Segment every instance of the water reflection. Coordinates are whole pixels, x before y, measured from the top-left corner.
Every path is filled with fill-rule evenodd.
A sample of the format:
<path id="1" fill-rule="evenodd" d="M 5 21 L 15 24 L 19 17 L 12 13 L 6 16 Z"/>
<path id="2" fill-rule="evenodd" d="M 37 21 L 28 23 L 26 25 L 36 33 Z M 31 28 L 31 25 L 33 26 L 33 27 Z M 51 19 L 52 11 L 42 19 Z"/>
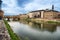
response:
<path id="1" fill-rule="evenodd" d="M 43 23 L 42 25 L 42 23 L 38 24 L 40 23 L 30 22 L 25 21 L 21 21 L 19 22 L 9 22 L 10 25 L 16 34 L 20 36 L 22 39 L 23 40 L 25 40 L 25 38 L 29 40 L 60 40 L 60 25 L 52 24 L 47 24 Z"/>
<path id="2" fill-rule="evenodd" d="M 31 22 L 23 21 L 25 22 L 20 21 L 20 23 L 27 24 L 31 26 L 32 28 L 37 29 L 43 31 L 55 32 L 56 30 L 57 25 L 55 24 L 48 24 L 42 23 L 38 24 L 40 23 Z"/>

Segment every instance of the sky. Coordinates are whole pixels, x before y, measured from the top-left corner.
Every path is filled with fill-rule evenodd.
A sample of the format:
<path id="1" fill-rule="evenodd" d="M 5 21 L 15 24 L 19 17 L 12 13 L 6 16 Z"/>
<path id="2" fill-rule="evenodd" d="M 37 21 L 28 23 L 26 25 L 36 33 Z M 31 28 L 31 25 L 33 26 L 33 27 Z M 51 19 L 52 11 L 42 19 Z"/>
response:
<path id="1" fill-rule="evenodd" d="M 1 0 L 3 1 L 2 4 L 2 10 L 4 11 L 4 15 L 16 15 L 28 13 L 28 12 L 36 10 L 49 9 L 51 9 L 52 5 L 54 5 L 54 10 L 60 11 L 60 5 L 59 7 L 60 3 L 60 0 Z"/>

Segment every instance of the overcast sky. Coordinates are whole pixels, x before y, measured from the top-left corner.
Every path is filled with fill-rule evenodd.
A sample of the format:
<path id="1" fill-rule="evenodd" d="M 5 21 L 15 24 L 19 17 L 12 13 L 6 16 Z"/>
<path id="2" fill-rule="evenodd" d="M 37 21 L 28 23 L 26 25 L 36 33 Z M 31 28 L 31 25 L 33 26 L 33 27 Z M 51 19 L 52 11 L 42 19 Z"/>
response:
<path id="1" fill-rule="evenodd" d="M 47 9 L 51 9 L 52 3 L 55 7 L 55 11 L 56 10 L 60 11 L 60 0 L 1 0 L 3 1 L 2 6 L 2 11 L 3 9 L 5 13 L 3 14 L 8 15 L 16 15 L 20 14 L 27 13 L 31 11 L 36 10 Z"/>

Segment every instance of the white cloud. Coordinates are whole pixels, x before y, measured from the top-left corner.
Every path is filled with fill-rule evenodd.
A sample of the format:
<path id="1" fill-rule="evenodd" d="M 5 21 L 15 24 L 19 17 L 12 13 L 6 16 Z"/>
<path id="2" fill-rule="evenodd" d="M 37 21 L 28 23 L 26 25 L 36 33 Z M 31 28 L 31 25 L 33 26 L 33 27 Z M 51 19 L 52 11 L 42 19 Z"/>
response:
<path id="1" fill-rule="evenodd" d="M 22 12 L 20 12 L 22 8 L 17 6 L 17 0 L 3 0 L 3 4 L 6 4 L 6 7 L 3 7 L 2 10 L 4 10 L 5 14 L 10 15 L 16 15 L 20 13 Z"/>
<path id="2" fill-rule="evenodd" d="M 44 4 L 46 5 L 42 4 L 41 5 L 42 0 L 34 0 L 33 2 L 26 4 L 25 3 L 25 8 L 23 8 L 27 11 L 38 10 L 43 9 L 47 9 L 47 8 L 51 9 L 51 4 Z M 44 1 L 45 0 L 43 0 L 43 1 Z"/>
<path id="3" fill-rule="evenodd" d="M 33 0 L 30 2 L 23 5 L 24 7 L 23 8 L 18 6 L 17 4 L 17 0 L 3 0 L 3 4 L 6 4 L 6 6 L 2 8 L 5 12 L 5 14 L 11 15 L 9 14 L 13 15 L 14 13 L 16 15 L 22 13 L 26 12 L 24 13 L 34 10 L 46 9 L 48 9 L 46 8 L 51 9 L 52 4 L 56 5 L 55 6 L 55 7 L 59 7 L 60 9 L 59 4 L 60 6 L 60 1 L 58 0 Z M 59 10 L 56 8 L 55 8 L 55 9 Z"/>

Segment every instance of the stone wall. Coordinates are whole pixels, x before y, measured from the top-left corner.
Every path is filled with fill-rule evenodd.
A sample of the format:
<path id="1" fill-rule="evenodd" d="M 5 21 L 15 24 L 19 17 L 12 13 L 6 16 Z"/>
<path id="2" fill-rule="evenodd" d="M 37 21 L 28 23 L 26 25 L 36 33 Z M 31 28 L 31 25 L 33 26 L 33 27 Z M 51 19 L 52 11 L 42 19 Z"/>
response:
<path id="1" fill-rule="evenodd" d="M 27 14 L 23 14 L 19 16 L 21 20 L 22 19 L 28 18 L 28 15 Z"/>
<path id="2" fill-rule="evenodd" d="M 44 18 L 47 19 L 53 19 L 57 17 L 57 12 L 49 11 L 51 12 L 44 12 Z"/>

